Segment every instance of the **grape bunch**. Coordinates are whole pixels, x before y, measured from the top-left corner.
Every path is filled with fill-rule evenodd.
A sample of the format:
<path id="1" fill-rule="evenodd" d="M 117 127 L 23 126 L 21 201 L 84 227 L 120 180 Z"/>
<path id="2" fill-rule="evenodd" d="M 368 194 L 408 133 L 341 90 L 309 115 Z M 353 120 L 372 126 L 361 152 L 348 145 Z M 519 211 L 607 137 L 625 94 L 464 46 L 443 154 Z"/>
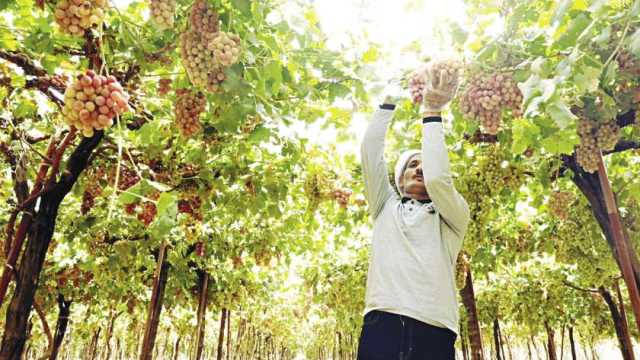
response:
<path id="1" fill-rule="evenodd" d="M 84 189 L 82 198 L 81 209 L 81 214 L 85 215 L 92 209 L 95 204 L 95 199 L 102 194 L 103 184 L 100 182 L 106 179 L 106 172 L 105 168 L 101 166 L 97 166 L 86 173 L 84 184 Z"/>
<path id="2" fill-rule="evenodd" d="M 425 83 L 426 83 L 424 71 L 420 70 L 415 72 L 410 76 L 409 81 L 409 89 L 412 99 L 415 104 L 421 104 L 423 99 L 423 94 L 425 87 Z"/>
<path id="3" fill-rule="evenodd" d="M 428 71 L 429 71 L 435 74 L 444 74 L 453 79 L 456 79 L 460 77 L 463 67 L 462 62 L 452 59 L 442 59 L 433 61 L 429 64 Z"/>
<path id="4" fill-rule="evenodd" d="M 225 32 L 220 32 L 207 44 L 208 50 L 212 52 L 214 56 L 214 60 L 216 60 L 221 67 L 228 67 L 234 64 L 239 60 L 240 50 L 240 39 L 237 35 Z"/>
<path id="5" fill-rule="evenodd" d="M 629 74 L 635 76 L 640 76 L 640 61 L 630 52 L 625 50 L 621 50 L 616 56 L 616 60 L 621 71 Z"/>
<path id="6" fill-rule="evenodd" d="M 180 55 L 188 76 L 194 85 L 212 92 L 218 91 L 222 82 L 226 80 L 225 69 L 238 62 L 240 53 L 240 39 L 237 35 L 219 31 L 219 22 L 217 13 L 209 7 L 206 1 L 198 0 L 191 8 L 190 20 L 191 28 L 181 34 L 179 40 L 181 50 Z"/>
<path id="7" fill-rule="evenodd" d="M 347 208 L 350 196 L 352 195 L 352 192 L 346 189 L 342 189 L 336 188 L 338 189 L 334 189 L 331 193 L 331 197 L 332 197 L 337 201 L 341 208 Z"/>
<path id="8" fill-rule="evenodd" d="M 147 227 L 149 226 L 154 219 L 157 213 L 157 208 L 154 202 L 147 201 L 142 204 L 142 208 L 140 212 L 138 213 L 137 218 Z"/>
<path id="9" fill-rule="evenodd" d="M 565 220 L 569 217 L 568 211 L 573 201 L 573 194 L 568 191 L 553 191 L 550 197 L 548 204 L 550 212 L 554 215 L 560 219 Z"/>
<path id="10" fill-rule="evenodd" d="M 114 117 L 130 109 L 128 103 L 129 96 L 118 82 L 115 77 L 98 75 L 93 70 L 87 70 L 85 74 L 79 74 L 72 85 L 67 87 L 65 94 L 65 104 L 63 111 L 65 119 L 68 124 L 77 128 L 81 131 L 84 136 L 89 137 L 93 136 L 95 130 L 102 130 L 112 126 Z"/>
<path id="11" fill-rule="evenodd" d="M 305 181 L 303 186 L 305 194 L 309 199 L 311 203 L 318 203 L 322 200 L 326 199 L 328 194 L 330 194 L 332 190 L 332 181 L 320 172 L 309 173 Z"/>
<path id="12" fill-rule="evenodd" d="M 158 81 L 158 94 L 162 96 L 166 95 L 171 89 L 172 79 L 167 78 L 163 78 Z"/>
<path id="13" fill-rule="evenodd" d="M 150 8 L 151 16 L 160 29 L 169 29 L 173 27 L 174 23 L 174 16 L 176 5 L 176 0 L 150 0 Z"/>
<path id="14" fill-rule="evenodd" d="M 615 146 L 620 139 L 621 135 L 621 130 L 615 120 L 610 120 L 600 125 L 596 133 L 597 143 L 600 148 L 605 151 L 609 151 L 613 150 Z"/>
<path id="15" fill-rule="evenodd" d="M 206 0 L 197 0 L 192 6 L 189 20 L 194 31 L 198 33 L 217 33 L 219 30 L 219 20 L 217 12 L 209 7 Z"/>
<path id="16" fill-rule="evenodd" d="M 206 104 L 206 97 L 200 92 L 195 92 L 185 89 L 179 89 L 177 92 L 177 99 L 175 109 L 175 116 L 177 125 L 183 136 L 188 137 L 193 136 L 201 130 L 200 115 L 205 110 Z"/>
<path id="17" fill-rule="evenodd" d="M 195 245 L 195 252 L 196 256 L 200 257 L 204 257 L 205 255 L 205 246 L 204 242 L 200 241 L 198 241 Z"/>
<path id="18" fill-rule="evenodd" d="M 593 120 L 581 116 L 578 121 L 577 131 L 580 139 L 580 144 L 576 146 L 575 152 L 577 162 L 586 172 L 593 173 L 598 170 L 599 156 L 600 149 L 607 151 L 612 150 L 620 139 L 621 133 L 620 129 L 615 120 L 610 120 L 600 124 Z"/>
<path id="19" fill-rule="evenodd" d="M 522 115 L 522 106 L 523 96 L 511 74 L 507 73 L 496 73 L 494 74 L 479 74 L 473 77 L 470 81 L 465 92 L 462 97 L 460 103 L 461 109 L 465 116 L 478 120 L 486 133 L 494 135 L 498 133 L 501 123 L 503 110 L 509 109 L 514 117 L 518 117 Z"/>
<path id="20" fill-rule="evenodd" d="M 202 216 L 201 209 L 202 202 L 199 196 L 195 195 L 190 195 L 178 201 L 178 212 L 187 214 L 191 215 L 195 219 L 202 220 Z"/>
<path id="21" fill-rule="evenodd" d="M 119 176 L 118 182 L 117 186 L 120 191 L 124 191 L 130 188 L 139 182 L 140 178 L 137 173 L 133 170 L 127 167 L 121 166 Z M 114 167 L 112 171 L 112 178 L 115 178 L 115 172 L 116 168 Z"/>
<path id="22" fill-rule="evenodd" d="M 98 26 L 103 23 L 106 4 L 106 0 L 62 0 L 57 3 L 54 15 L 57 23 L 61 28 L 63 32 L 76 36 L 83 36 L 85 30 L 94 26 Z"/>

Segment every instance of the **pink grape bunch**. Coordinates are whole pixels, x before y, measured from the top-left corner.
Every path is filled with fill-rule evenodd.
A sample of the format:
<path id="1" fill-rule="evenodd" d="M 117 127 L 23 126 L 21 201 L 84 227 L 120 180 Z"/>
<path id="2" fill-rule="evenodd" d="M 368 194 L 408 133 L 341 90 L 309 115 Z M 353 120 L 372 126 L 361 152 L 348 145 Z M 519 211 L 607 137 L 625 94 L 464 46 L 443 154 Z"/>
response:
<path id="1" fill-rule="evenodd" d="M 114 117 L 130 110 L 128 103 L 129 95 L 124 91 L 122 87 L 114 76 L 105 76 L 96 74 L 93 70 L 88 70 L 83 74 L 78 75 L 72 85 L 67 87 L 64 97 L 65 101 L 65 105 L 63 109 L 63 114 L 65 119 L 68 124 L 75 127 L 81 131 L 84 136 L 89 137 L 93 136 L 95 130 L 102 130 L 112 126 Z"/>
<path id="2" fill-rule="evenodd" d="M 64 33 L 76 36 L 83 36 L 85 30 L 101 25 L 104 20 L 106 3 L 106 0 L 61 0 L 56 5 L 54 15 L 56 22 Z"/>
<path id="3" fill-rule="evenodd" d="M 496 135 L 500 128 L 503 114 L 503 110 L 511 110 L 511 114 L 515 117 L 522 117 L 522 108 L 523 96 L 511 74 L 507 73 L 496 73 L 492 74 L 478 74 L 471 79 L 460 101 L 461 110 L 465 116 L 479 121 L 486 133 Z"/>

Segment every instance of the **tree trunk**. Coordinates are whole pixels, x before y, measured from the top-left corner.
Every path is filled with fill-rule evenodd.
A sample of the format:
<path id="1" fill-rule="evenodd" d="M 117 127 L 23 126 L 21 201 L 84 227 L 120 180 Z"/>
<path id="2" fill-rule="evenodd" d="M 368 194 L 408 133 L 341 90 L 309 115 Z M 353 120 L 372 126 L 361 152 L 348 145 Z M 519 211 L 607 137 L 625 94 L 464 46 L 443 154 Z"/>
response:
<path id="1" fill-rule="evenodd" d="M 105 350 L 106 348 L 104 359 L 106 360 L 110 360 L 111 352 L 110 342 L 113 332 L 114 323 L 117 316 L 116 314 L 112 312 L 112 313 L 105 340 Z"/>
<path id="2" fill-rule="evenodd" d="M 459 326 L 461 334 L 460 338 L 461 342 L 461 351 L 463 356 L 463 360 L 469 360 L 468 348 L 467 346 L 466 339 L 466 335 L 463 326 L 462 322 L 461 320 Z"/>
<path id="3" fill-rule="evenodd" d="M 547 322 L 545 322 L 545 327 L 547 334 L 547 351 L 548 349 L 549 360 L 557 360 L 557 355 L 554 337 L 555 333 L 553 329 L 549 326 Z"/>
<path id="4" fill-rule="evenodd" d="M 471 360 L 482 360 L 483 358 L 482 340 L 478 318 L 473 283 L 471 268 L 467 266 L 465 280 L 465 286 L 460 290 L 460 294 L 467 313 L 467 325 L 470 343 L 471 353 Z"/>
<path id="5" fill-rule="evenodd" d="M 49 359 L 52 360 L 56 360 L 65 335 L 69 319 L 71 300 L 65 300 L 63 294 L 58 294 L 57 298 L 59 311 L 55 334 L 54 337 L 52 350 Z"/>
<path id="6" fill-rule="evenodd" d="M 161 312 L 164 298 L 164 292 L 167 282 L 169 265 L 166 260 L 167 244 L 163 242 L 160 248 L 157 263 L 157 267 L 155 273 L 151 300 L 148 309 L 148 313 L 142 345 L 139 358 L 141 360 L 151 360 Z"/>
<path id="7" fill-rule="evenodd" d="M 206 320 L 206 314 L 208 299 L 208 289 L 209 277 L 208 273 L 203 271 L 204 272 L 199 272 L 200 282 L 199 291 L 200 289 L 200 294 L 198 307 L 197 314 L 197 336 L 195 360 L 200 360 L 204 346 L 204 335 Z"/>
<path id="8" fill-rule="evenodd" d="M 532 354 L 530 341 L 531 340 L 527 339 L 527 343 L 528 357 L 529 360 L 532 360 Z"/>
<path id="9" fill-rule="evenodd" d="M 497 319 L 494 319 L 493 324 L 493 331 L 494 343 L 496 358 L 498 360 L 502 360 L 501 352 L 500 350 L 501 348 L 499 336 L 499 324 Z"/>
<path id="10" fill-rule="evenodd" d="M 577 359 L 575 343 L 574 339 L 573 328 L 571 325 L 569 328 L 569 339 L 571 347 L 572 359 L 572 360 L 576 360 Z"/>
<path id="11" fill-rule="evenodd" d="M 564 348 L 565 331 L 565 327 L 563 324 L 561 338 L 560 356 L 560 360 L 563 360 Z"/>
<path id="12" fill-rule="evenodd" d="M 99 329 L 94 333 L 90 347 L 90 351 L 88 352 L 90 356 L 89 358 L 90 360 L 94 360 L 96 356 L 98 346 L 98 342 L 100 331 L 101 333 L 101 328 L 97 328 Z"/>
<path id="13" fill-rule="evenodd" d="M 224 334 L 226 317 L 227 313 L 226 314 L 226 309 L 223 308 L 221 311 L 220 326 L 217 351 L 217 360 L 222 360 L 223 350 L 224 338 Z"/>
<path id="14" fill-rule="evenodd" d="M 29 229 L 26 246 L 15 278 L 16 286 L 10 303 L 6 313 L 5 328 L 0 349 L 0 360 L 20 360 L 22 355 L 27 337 L 27 325 L 39 279 L 50 241 L 54 233 L 59 205 L 72 188 L 81 172 L 86 167 L 89 156 L 97 146 L 102 138 L 104 132 L 100 131 L 90 138 L 84 138 L 76 148 L 67 161 L 66 170 L 58 181 L 52 184 L 50 190 L 41 196 L 38 210 Z"/>
<path id="15" fill-rule="evenodd" d="M 227 310 L 227 337 L 226 360 L 230 360 L 231 334 L 231 310 Z"/>
<path id="16" fill-rule="evenodd" d="M 624 360 L 634 360 L 633 349 L 629 333 L 624 330 L 622 323 L 622 319 L 614 301 L 609 291 L 602 286 L 598 287 L 598 291 L 608 306 L 613 320 L 614 326 L 619 343 L 622 356 Z"/>
<path id="17" fill-rule="evenodd" d="M 180 337 L 179 335 L 175 343 L 174 350 L 173 360 L 178 360 L 180 348 L 181 335 Z"/>

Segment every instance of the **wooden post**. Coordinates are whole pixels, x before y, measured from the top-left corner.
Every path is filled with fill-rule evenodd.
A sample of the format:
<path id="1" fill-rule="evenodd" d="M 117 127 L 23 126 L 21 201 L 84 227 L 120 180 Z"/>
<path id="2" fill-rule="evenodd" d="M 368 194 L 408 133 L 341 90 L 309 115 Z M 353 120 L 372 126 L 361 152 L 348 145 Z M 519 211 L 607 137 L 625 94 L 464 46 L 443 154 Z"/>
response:
<path id="1" fill-rule="evenodd" d="M 612 231 L 613 238 L 619 256 L 620 264 L 624 280 L 627 286 L 638 330 L 640 330 L 640 295 L 631 262 L 630 250 L 627 246 L 623 232 L 621 219 L 610 183 L 607 174 L 603 158 L 600 151 L 598 154 L 598 174 Z"/>
<path id="2" fill-rule="evenodd" d="M 141 360 L 151 360 L 161 312 L 164 298 L 164 292 L 168 276 L 168 264 L 166 260 L 167 243 L 163 242 L 159 250 L 156 270 L 154 276 L 152 295 L 148 310 L 148 313 L 143 340 L 139 358 Z"/>

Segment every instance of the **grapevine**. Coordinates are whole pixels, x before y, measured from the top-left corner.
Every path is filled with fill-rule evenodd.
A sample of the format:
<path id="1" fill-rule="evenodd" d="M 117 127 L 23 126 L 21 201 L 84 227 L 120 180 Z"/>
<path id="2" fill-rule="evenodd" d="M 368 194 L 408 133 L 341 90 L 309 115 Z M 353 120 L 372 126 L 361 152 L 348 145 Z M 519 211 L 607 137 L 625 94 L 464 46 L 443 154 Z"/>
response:
<path id="1" fill-rule="evenodd" d="M 194 92 L 184 89 L 179 89 L 177 92 L 177 100 L 175 108 L 175 117 L 178 128 L 182 134 L 187 137 L 193 136 L 201 130 L 200 115 L 205 110 L 206 104 L 206 99 L 202 93 L 198 92 Z"/>
<path id="2" fill-rule="evenodd" d="M 122 88 L 115 77 L 98 75 L 93 70 L 87 70 L 85 74 L 78 75 L 74 83 L 68 87 L 65 93 L 65 104 L 63 112 L 66 121 L 69 125 L 74 126 L 80 130 L 84 136 L 89 137 L 93 136 L 95 130 L 102 130 L 113 125 L 113 118 L 117 115 L 129 110 L 128 100 L 129 96 Z"/>
<path id="3" fill-rule="evenodd" d="M 106 0 L 62 0 L 57 3 L 54 15 L 57 22 L 63 32 L 76 36 L 82 36 L 86 30 L 92 27 L 101 25 L 104 19 Z"/>
<path id="4" fill-rule="evenodd" d="M 520 117 L 522 114 L 522 104 L 523 96 L 511 74 L 507 73 L 498 73 L 490 75 L 481 73 L 473 77 L 470 81 L 465 92 L 462 96 L 460 103 L 461 109 L 464 115 L 468 117 L 479 121 L 485 132 L 493 135 L 497 134 L 500 128 L 503 114 L 503 110 L 511 110 L 511 114 L 515 117 Z"/>

